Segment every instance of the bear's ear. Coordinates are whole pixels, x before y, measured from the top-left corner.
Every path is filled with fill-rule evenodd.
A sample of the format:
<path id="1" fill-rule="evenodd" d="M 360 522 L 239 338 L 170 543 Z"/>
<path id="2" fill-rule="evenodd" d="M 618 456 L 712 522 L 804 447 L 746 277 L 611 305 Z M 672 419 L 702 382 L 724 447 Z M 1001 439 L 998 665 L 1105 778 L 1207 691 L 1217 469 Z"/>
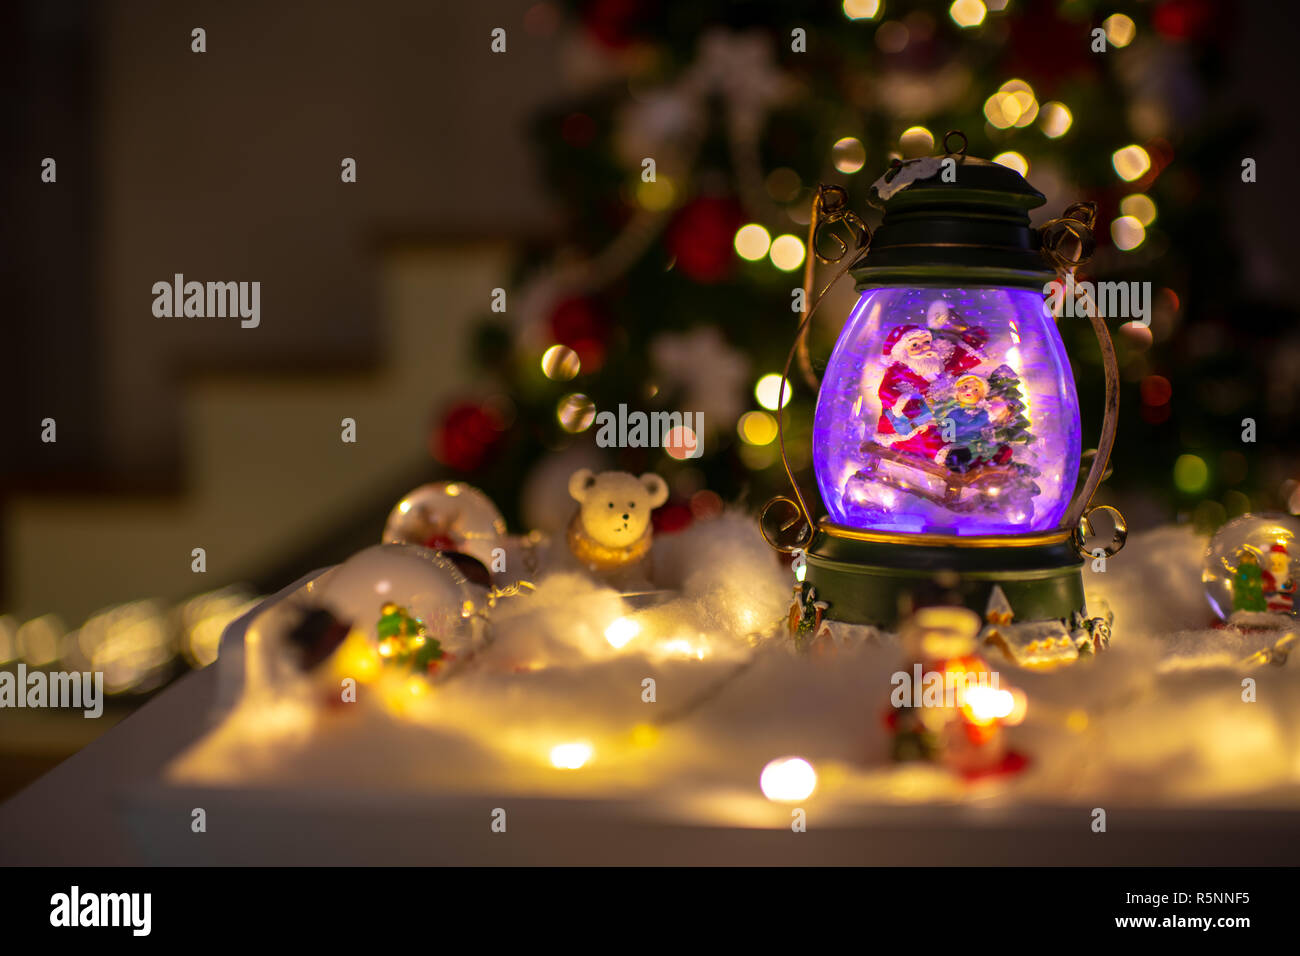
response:
<path id="1" fill-rule="evenodd" d="M 570 476 L 568 487 L 570 495 L 580 503 L 584 501 L 588 491 L 596 482 L 596 477 L 590 469 L 584 468 L 576 471 Z"/>
<path id="2" fill-rule="evenodd" d="M 646 473 L 641 476 L 639 480 L 650 496 L 649 503 L 651 508 L 657 508 L 668 500 L 668 489 L 666 483 L 659 475 L 652 473 Z"/>

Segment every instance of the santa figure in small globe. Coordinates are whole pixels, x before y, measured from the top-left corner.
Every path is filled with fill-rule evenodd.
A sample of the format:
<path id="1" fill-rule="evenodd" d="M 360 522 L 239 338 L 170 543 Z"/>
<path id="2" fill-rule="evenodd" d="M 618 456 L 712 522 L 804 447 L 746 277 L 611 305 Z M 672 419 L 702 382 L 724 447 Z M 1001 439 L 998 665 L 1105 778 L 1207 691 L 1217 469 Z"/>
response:
<path id="1" fill-rule="evenodd" d="M 877 393 L 882 408 L 874 440 L 899 452 L 908 453 L 933 461 L 946 445 L 933 419 L 926 400 L 936 383 L 947 382 L 980 364 L 981 358 L 972 348 L 946 337 L 937 341 L 930 329 L 915 325 L 902 325 L 891 330 L 884 343 L 883 354 L 890 362 L 882 378 Z M 973 332 L 967 331 L 973 343 L 978 338 Z M 910 430 L 902 420 L 915 424 Z M 895 419 L 904 427 L 895 428 Z"/>
<path id="2" fill-rule="evenodd" d="M 1294 600 L 1296 584 L 1290 573 L 1289 555 L 1284 544 L 1278 541 L 1271 548 L 1268 555 L 1269 568 L 1263 571 L 1261 575 L 1264 596 L 1268 612 L 1290 614 L 1294 613 Z"/>

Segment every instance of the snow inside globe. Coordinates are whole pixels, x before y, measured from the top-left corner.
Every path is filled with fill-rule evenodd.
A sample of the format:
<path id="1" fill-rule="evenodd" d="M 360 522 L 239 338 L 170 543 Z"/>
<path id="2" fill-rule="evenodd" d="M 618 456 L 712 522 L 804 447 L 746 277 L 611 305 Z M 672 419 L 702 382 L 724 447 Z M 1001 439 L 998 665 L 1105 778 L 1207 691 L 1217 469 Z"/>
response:
<path id="1" fill-rule="evenodd" d="M 1080 420 L 1073 377 L 1062 341 L 1041 290 L 993 286 L 952 288 L 885 286 L 863 291 L 835 346 L 822 383 L 814 419 L 813 452 L 818 486 L 834 523 L 867 531 L 971 536 L 1031 533 L 1058 528 L 1073 493 L 1080 460 Z"/>

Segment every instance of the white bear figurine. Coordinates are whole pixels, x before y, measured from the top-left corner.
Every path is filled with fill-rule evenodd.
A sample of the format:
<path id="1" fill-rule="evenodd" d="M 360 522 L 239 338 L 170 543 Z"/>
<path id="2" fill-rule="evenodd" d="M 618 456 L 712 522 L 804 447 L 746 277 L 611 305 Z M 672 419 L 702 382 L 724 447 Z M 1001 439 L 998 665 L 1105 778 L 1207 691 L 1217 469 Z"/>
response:
<path id="1" fill-rule="evenodd" d="M 639 478 L 630 473 L 609 471 L 596 474 L 585 468 L 573 473 L 569 481 L 569 493 L 580 505 L 568 527 L 567 538 L 570 551 L 582 565 L 611 583 L 627 588 L 648 586 L 645 569 L 652 542 L 651 511 L 668 500 L 668 487 L 658 474 L 646 473 Z"/>

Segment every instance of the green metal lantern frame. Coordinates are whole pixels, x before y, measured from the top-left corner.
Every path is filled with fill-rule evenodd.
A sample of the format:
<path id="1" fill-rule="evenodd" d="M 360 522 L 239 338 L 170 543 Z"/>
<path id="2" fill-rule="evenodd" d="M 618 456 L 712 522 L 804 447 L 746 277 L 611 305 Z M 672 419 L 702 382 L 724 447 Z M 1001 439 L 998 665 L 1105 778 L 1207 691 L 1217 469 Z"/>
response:
<path id="1" fill-rule="evenodd" d="M 921 169 L 896 161 L 884 181 L 913 172 L 917 177 L 883 199 L 873 186 L 871 202 L 885 212 L 874 235 L 848 207 L 846 192 L 839 186 L 821 186 L 813 199 L 804 289 L 812 289 L 816 261 L 843 264 L 804 314 L 786 363 L 777 414 L 781 457 L 794 494 L 769 500 L 760 517 L 760 527 L 769 544 L 783 553 L 804 553 L 807 581 L 827 605 L 829 618 L 890 628 L 916 606 L 936 597 L 983 612 L 994 587 L 1001 587 L 1019 620 L 1068 619 L 1085 611 L 1081 563 L 1095 553 L 1087 548 L 1095 512 L 1109 512 L 1115 525 L 1112 540 L 1100 552 L 1109 557 L 1124 547 L 1127 525 L 1116 508 L 1091 504 L 1106 473 L 1118 419 L 1118 365 L 1108 329 L 1095 308 L 1087 311 L 1101 351 L 1105 377 L 1105 407 L 1101 436 L 1087 476 L 1057 530 L 1014 535 L 969 536 L 866 531 L 812 517 L 786 455 L 782 409 L 791 368 L 797 356 L 805 379 L 817 390 L 806 343 L 809 325 L 827 290 L 849 270 L 859 291 L 889 285 L 950 287 L 954 284 L 996 285 L 1039 290 L 1052 279 L 1069 273 L 1092 255 L 1095 205 L 1078 202 L 1038 230 L 1029 226 L 1029 213 L 1046 199 L 1013 169 L 965 155 L 965 135 L 953 130 L 944 138 L 944 155 L 921 160 Z M 856 249 L 828 228 L 837 224 L 847 227 Z M 841 248 L 838 256 L 825 256 L 818 249 L 829 239 Z M 778 506 L 795 513 L 780 523 L 772 517 Z M 961 137 L 960 151 L 948 147 L 954 137 Z"/>

